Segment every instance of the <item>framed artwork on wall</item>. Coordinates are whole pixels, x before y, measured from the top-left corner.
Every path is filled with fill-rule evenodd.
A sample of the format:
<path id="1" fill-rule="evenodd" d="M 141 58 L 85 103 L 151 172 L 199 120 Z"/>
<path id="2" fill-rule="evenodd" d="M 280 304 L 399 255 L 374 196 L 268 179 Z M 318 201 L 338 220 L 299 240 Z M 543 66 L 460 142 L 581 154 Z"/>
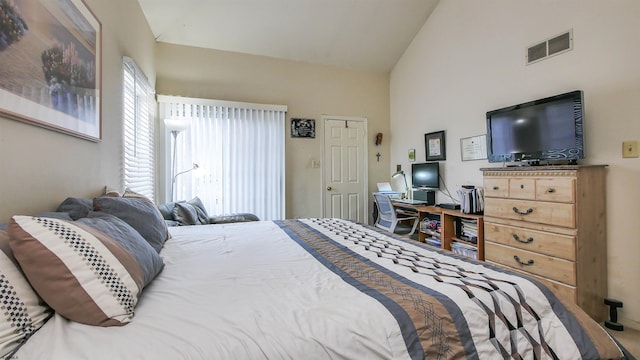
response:
<path id="1" fill-rule="evenodd" d="M 101 24 L 82 0 L 69 0 L 64 2 L 50 1 L 41 2 L 27 1 L 6 3 L 0 14 L 13 20 L 0 30 L 0 61 L 3 65 L 0 69 L 0 113 L 4 116 L 97 142 L 101 140 Z"/>
<path id="2" fill-rule="evenodd" d="M 410 162 L 414 162 L 415 160 L 415 149 L 409 149 L 408 152 L 408 158 Z"/>
<path id="3" fill-rule="evenodd" d="M 438 131 L 425 134 L 426 161 L 433 161 L 446 160 L 445 131 Z"/>
<path id="4" fill-rule="evenodd" d="M 315 127 L 315 120 L 313 119 L 291 118 L 291 136 L 295 138 L 315 138 L 316 134 Z"/>

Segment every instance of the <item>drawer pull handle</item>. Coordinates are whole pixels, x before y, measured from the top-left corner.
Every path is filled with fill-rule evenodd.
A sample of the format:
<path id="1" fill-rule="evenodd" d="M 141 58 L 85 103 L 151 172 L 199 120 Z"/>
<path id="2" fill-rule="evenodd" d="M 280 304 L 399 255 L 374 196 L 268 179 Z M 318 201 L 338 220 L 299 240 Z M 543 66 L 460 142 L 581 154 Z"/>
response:
<path id="1" fill-rule="evenodd" d="M 514 260 L 520 264 L 524 266 L 529 266 L 534 264 L 534 260 L 532 259 L 530 259 L 526 262 L 521 261 L 519 257 L 516 255 L 514 255 Z"/>
<path id="2" fill-rule="evenodd" d="M 533 242 L 534 239 L 531 237 L 530 237 L 525 240 L 521 240 L 519 236 L 516 234 L 512 234 L 512 235 L 514 239 L 515 240 L 521 243 L 523 243 L 525 244 Z"/>
<path id="3" fill-rule="evenodd" d="M 493 190 L 497 190 L 500 188 L 497 186 L 493 186 Z"/>
<path id="4" fill-rule="evenodd" d="M 531 214 L 534 210 L 532 208 L 528 208 L 527 210 L 523 212 L 518 209 L 518 208 L 514 206 L 513 208 L 512 208 L 514 212 L 520 215 L 527 215 Z"/>
<path id="5" fill-rule="evenodd" d="M 555 189 L 553 188 L 548 188 L 546 192 L 552 194 L 550 193 L 555 193 Z"/>

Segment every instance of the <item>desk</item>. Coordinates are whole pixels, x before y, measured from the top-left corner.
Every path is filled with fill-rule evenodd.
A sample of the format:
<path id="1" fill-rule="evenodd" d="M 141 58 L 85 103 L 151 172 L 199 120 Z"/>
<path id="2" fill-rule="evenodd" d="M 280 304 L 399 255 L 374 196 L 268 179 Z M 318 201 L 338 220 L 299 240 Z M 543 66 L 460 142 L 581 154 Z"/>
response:
<path id="1" fill-rule="evenodd" d="M 477 259 L 484 260 L 484 230 L 483 215 L 467 214 L 463 213 L 459 210 L 448 209 L 427 205 L 415 205 L 391 201 L 394 208 L 409 212 L 418 213 L 420 224 L 421 225 L 423 220 L 430 214 L 440 214 L 440 232 L 441 248 L 447 250 L 452 251 L 451 245 L 457 242 L 477 248 Z M 477 231 L 477 243 L 475 243 L 465 240 L 460 237 L 460 227 L 461 219 L 467 220 L 466 223 L 474 223 Z M 430 234 L 426 232 L 419 226 L 418 240 L 423 243 Z"/>

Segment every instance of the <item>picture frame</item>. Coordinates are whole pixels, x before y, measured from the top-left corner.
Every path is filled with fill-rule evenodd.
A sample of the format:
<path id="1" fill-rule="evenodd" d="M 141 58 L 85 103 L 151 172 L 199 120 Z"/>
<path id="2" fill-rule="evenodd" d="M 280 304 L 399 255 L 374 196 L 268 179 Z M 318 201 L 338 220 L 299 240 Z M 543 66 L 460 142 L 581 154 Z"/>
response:
<path id="1" fill-rule="evenodd" d="M 101 120 L 102 106 L 101 92 L 102 68 L 102 30 L 100 21 L 82 0 L 69 0 L 65 2 L 39 2 L 27 1 L 11 3 L 2 9 L 2 15 L 9 15 L 13 20 L 9 30 L 4 29 L 4 42 L 0 43 L 0 61 L 3 65 L 0 70 L 0 114 L 11 119 L 21 121 L 96 142 L 102 140 L 102 124 Z"/>
<path id="2" fill-rule="evenodd" d="M 409 149 L 408 152 L 408 160 L 411 162 L 415 162 L 415 149 Z"/>
<path id="3" fill-rule="evenodd" d="M 433 161 L 446 160 L 445 132 L 444 130 L 442 131 L 433 132 L 425 134 L 425 139 L 426 161 Z"/>
<path id="4" fill-rule="evenodd" d="M 460 139 L 461 157 L 461 161 L 469 161 L 487 159 L 487 148 L 486 133 L 481 135 L 473 136 Z"/>
<path id="5" fill-rule="evenodd" d="M 315 138 L 316 136 L 315 123 L 315 119 L 291 118 L 291 137 L 296 138 Z"/>

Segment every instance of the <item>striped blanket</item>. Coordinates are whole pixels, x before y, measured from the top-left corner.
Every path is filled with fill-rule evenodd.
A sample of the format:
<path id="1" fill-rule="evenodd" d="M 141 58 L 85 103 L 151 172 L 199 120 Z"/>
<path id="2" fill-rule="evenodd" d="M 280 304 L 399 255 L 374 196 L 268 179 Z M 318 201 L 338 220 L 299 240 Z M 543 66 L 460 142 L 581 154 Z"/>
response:
<path id="1" fill-rule="evenodd" d="M 621 350 L 603 329 L 576 306 L 562 302 L 540 283 L 516 274 L 407 240 L 390 237 L 374 229 L 337 219 L 282 220 L 278 224 L 295 240 L 319 261 L 345 281 L 382 303 L 401 325 L 403 336 L 412 359 L 446 359 L 451 358 L 488 359 L 611 359 L 624 357 Z"/>
<path id="2" fill-rule="evenodd" d="M 15 359 L 147 359 L 151 360 L 198 359 L 368 359 L 623 359 L 626 354 L 603 329 L 574 304 L 560 302 L 546 287 L 522 276 L 416 242 L 392 236 L 375 228 L 337 219 L 298 219 L 292 220 L 175 227 L 160 253 L 165 268 L 143 291 L 130 322 L 120 327 L 97 327 L 71 321 L 56 313 L 15 353 Z"/>

